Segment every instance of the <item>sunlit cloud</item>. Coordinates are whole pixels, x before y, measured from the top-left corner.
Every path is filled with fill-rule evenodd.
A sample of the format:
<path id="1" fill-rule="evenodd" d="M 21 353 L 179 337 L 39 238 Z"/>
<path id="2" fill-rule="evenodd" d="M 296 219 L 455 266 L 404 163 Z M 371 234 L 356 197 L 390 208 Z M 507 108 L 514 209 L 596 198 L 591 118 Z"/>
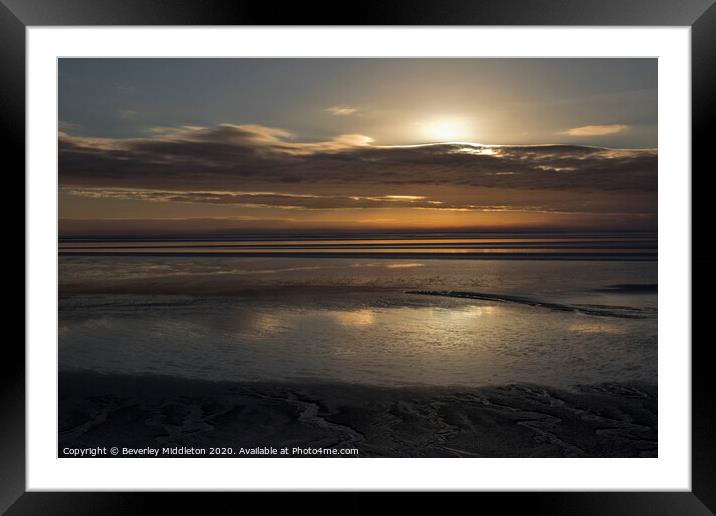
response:
<path id="1" fill-rule="evenodd" d="M 508 211 L 515 208 L 511 206 L 463 204 L 434 200 L 423 196 L 401 195 L 369 196 L 333 196 L 309 194 L 298 194 L 267 192 L 211 192 L 173 191 L 134 189 L 70 188 L 63 188 L 63 191 L 72 196 L 94 199 L 105 199 L 139 201 L 162 203 L 184 203 L 218 205 L 233 205 L 243 207 L 318 210 L 325 210 L 371 208 L 407 208 L 464 211 Z M 535 207 L 531 206 L 527 208 L 534 211 Z"/>
<path id="2" fill-rule="evenodd" d="M 333 106 L 326 109 L 326 111 L 335 116 L 349 116 L 354 114 L 358 112 L 358 109 L 354 107 L 342 105 L 337 106 Z"/>
<path id="3" fill-rule="evenodd" d="M 562 198 L 548 203 L 536 204 L 531 197 L 507 199 L 508 204 L 475 204 L 469 196 L 464 199 L 451 199 L 447 198 L 403 195 L 363 196 L 351 196 L 264 192 L 182 191 L 175 191 L 119 188 L 113 189 L 90 187 L 62 187 L 61 192 L 73 197 L 99 200 L 132 201 L 166 204 L 191 204 L 260 209 L 299 210 L 395 210 L 427 210 L 446 213 L 453 212 L 494 213 L 505 212 L 558 213 L 601 213 L 608 212 L 614 208 L 613 203 L 601 201 L 586 202 L 567 198 Z M 640 213 L 644 208 L 637 203 L 619 208 L 625 213 Z M 395 219 L 373 217 L 369 222 L 395 222 Z M 358 218 L 357 222 L 365 221 Z"/>
<path id="4" fill-rule="evenodd" d="M 60 120 L 58 123 L 58 130 L 61 132 L 68 132 L 79 129 L 81 126 L 78 124 L 70 122 Z"/>
<path id="5" fill-rule="evenodd" d="M 608 125 L 588 125 L 569 129 L 561 134 L 565 134 L 571 136 L 587 137 L 592 136 L 602 136 L 620 133 L 628 129 L 628 126 L 623 124 L 610 124 Z"/>
<path id="6" fill-rule="evenodd" d="M 496 146 L 487 147 L 489 146 L 480 146 L 470 145 L 456 149 L 455 153 L 456 152 L 478 155 L 485 155 L 490 156 L 498 154 L 500 148 Z"/>

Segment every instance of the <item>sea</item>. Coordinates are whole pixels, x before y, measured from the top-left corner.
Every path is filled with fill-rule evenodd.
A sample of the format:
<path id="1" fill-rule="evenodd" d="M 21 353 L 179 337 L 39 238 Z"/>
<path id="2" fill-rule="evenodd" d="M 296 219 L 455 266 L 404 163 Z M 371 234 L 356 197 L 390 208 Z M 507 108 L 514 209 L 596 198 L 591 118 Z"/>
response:
<path id="1" fill-rule="evenodd" d="M 59 243 L 59 371 L 90 371 L 109 374 L 158 375 L 220 381 L 296 383 L 340 382 L 393 387 L 422 385 L 479 387 L 488 385 L 533 384 L 569 388 L 585 384 L 636 382 L 656 384 L 658 331 L 657 237 L 650 233 L 491 233 L 397 234 L 196 236 L 188 238 L 62 238 Z"/>

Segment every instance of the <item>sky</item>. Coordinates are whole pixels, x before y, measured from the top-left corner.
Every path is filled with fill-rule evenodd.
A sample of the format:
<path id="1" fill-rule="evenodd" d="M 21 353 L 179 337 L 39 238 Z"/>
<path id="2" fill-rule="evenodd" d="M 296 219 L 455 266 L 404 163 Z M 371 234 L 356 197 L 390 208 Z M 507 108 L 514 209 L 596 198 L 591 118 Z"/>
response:
<path id="1" fill-rule="evenodd" d="M 61 235 L 153 235 L 312 231 L 448 231 L 655 230 L 657 203 L 657 60 L 647 59 L 59 59 L 59 190 Z"/>

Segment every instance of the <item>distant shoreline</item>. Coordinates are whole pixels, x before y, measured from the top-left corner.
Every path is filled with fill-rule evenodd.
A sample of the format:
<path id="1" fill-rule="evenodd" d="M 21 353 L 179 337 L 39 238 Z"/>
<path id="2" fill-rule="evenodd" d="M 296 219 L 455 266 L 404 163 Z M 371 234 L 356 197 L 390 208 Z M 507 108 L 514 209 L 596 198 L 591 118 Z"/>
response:
<path id="1" fill-rule="evenodd" d="M 563 261 L 567 260 L 590 261 L 657 261 L 659 253 L 614 253 L 606 254 L 584 253 L 408 253 L 366 253 L 296 252 L 277 253 L 263 252 L 169 252 L 165 253 L 155 252 L 94 252 L 88 251 L 69 252 L 58 250 L 58 256 L 87 256 L 180 257 L 251 257 L 274 258 L 342 258 L 354 259 L 358 258 L 375 259 L 436 259 L 459 260 L 556 260 Z"/>
<path id="2" fill-rule="evenodd" d="M 58 235 L 60 242 L 151 242 L 166 241 L 175 242 L 198 241 L 228 241 L 293 240 L 297 241 L 322 239 L 339 241 L 344 240 L 369 239 L 377 241 L 399 239 L 440 239 L 483 238 L 498 239 L 521 238 L 567 238 L 571 237 L 608 238 L 612 237 L 627 238 L 658 239 L 657 230 L 606 230 L 602 231 L 576 230 L 557 231 L 553 230 L 522 231 L 411 231 L 359 232 L 313 232 L 235 233 L 155 234 L 62 234 Z"/>

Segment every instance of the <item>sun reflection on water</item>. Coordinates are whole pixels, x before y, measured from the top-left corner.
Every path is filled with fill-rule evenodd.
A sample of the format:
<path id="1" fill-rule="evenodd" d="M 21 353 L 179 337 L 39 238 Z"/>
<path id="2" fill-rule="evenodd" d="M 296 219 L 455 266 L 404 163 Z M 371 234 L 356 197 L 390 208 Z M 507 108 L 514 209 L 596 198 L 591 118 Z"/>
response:
<path id="1" fill-rule="evenodd" d="M 357 309 L 356 310 L 336 311 L 330 312 L 335 321 L 342 326 L 368 326 L 374 324 L 376 320 L 375 313 L 372 309 Z"/>

